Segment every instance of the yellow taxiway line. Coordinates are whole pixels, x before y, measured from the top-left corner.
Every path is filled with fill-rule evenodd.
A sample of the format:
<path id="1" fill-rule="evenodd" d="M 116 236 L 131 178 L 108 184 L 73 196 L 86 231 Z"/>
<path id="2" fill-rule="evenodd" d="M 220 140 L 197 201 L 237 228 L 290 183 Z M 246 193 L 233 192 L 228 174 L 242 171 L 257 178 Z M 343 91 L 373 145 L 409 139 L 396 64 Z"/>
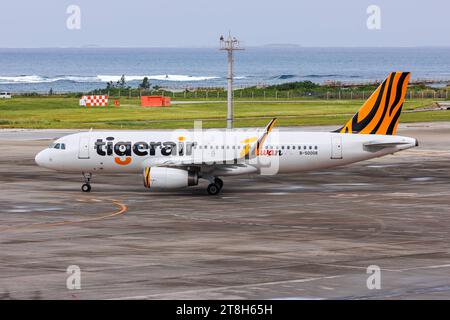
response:
<path id="1" fill-rule="evenodd" d="M 44 228 L 57 226 L 68 225 L 90 222 L 102 220 L 123 214 L 128 210 L 128 207 L 124 204 L 116 200 L 111 200 L 113 204 L 117 206 L 118 210 L 112 213 L 104 215 L 91 218 L 82 219 L 76 220 L 68 220 L 56 222 L 29 224 L 17 226 L 12 226 L 0 228 L 0 232 L 21 229 L 27 229 Z"/>

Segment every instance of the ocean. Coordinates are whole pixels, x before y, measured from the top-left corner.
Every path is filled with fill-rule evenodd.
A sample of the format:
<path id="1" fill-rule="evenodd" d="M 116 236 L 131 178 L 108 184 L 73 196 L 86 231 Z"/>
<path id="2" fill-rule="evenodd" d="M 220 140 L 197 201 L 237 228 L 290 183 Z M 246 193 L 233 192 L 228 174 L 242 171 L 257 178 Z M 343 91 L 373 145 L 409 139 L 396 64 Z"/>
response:
<path id="1" fill-rule="evenodd" d="M 129 86 L 137 86 L 146 75 L 152 84 L 171 89 L 181 89 L 201 87 L 224 87 L 226 83 L 226 53 L 214 48 L 198 48 L 192 49 L 166 48 L 53 48 L 51 49 L 0 49 L 0 91 L 23 92 L 47 92 L 51 89 L 55 92 L 86 92 L 93 89 L 106 87 L 108 81 L 116 82 L 123 74 Z M 251 47 L 235 53 L 235 86 L 267 85 L 286 82 L 308 80 L 319 83 L 329 80 L 334 81 L 367 81 L 384 79 L 390 71 L 412 71 L 412 78 L 450 79 L 450 47 L 378 48 L 357 48 Z"/>

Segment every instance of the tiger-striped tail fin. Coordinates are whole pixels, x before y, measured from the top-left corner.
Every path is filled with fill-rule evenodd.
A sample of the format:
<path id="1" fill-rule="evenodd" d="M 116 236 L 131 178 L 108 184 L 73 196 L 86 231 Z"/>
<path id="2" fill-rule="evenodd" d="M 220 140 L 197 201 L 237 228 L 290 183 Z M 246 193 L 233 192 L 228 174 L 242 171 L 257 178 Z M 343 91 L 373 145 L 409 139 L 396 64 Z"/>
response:
<path id="1" fill-rule="evenodd" d="M 392 72 L 380 85 L 359 110 L 344 126 L 336 131 L 342 133 L 367 134 L 395 135 L 397 128 L 410 77 L 410 72 Z"/>

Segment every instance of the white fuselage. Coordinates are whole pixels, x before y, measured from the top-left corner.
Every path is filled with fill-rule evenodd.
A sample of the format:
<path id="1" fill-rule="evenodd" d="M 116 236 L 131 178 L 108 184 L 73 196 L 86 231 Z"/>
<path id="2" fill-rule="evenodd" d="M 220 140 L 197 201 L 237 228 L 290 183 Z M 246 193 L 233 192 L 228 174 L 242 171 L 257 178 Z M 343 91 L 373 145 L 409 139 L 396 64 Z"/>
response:
<path id="1" fill-rule="evenodd" d="M 265 140 L 256 157 L 247 159 L 243 157 L 244 149 L 254 145 L 261 132 L 257 130 L 235 130 L 231 131 L 213 130 L 200 131 L 96 131 L 73 134 L 58 139 L 53 145 L 61 144 L 59 150 L 53 147 L 41 151 L 36 157 L 36 161 L 40 166 L 64 172 L 115 173 L 141 173 L 145 167 L 164 166 L 165 161 L 189 163 L 199 168 L 200 173 L 217 176 L 235 175 L 249 173 L 272 174 L 316 170 L 347 164 L 382 156 L 413 147 L 417 145 L 417 139 L 399 136 L 331 133 L 325 132 L 273 131 Z M 379 143 L 382 147 L 368 147 L 367 145 Z"/>

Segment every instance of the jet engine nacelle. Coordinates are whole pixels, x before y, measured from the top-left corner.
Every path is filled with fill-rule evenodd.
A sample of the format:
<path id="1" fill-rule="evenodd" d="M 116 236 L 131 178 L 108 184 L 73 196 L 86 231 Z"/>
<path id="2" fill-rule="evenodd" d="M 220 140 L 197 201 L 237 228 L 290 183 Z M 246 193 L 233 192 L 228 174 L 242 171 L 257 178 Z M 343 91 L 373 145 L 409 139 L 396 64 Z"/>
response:
<path id="1" fill-rule="evenodd" d="M 198 176 L 197 172 L 180 169 L 173 168 L 159 167 L 146 167 L 143 174 L 144 176 L 144 187 L 152 189 L 163 189 L 180 188 L 197 185 L 198 183 Z"/>

